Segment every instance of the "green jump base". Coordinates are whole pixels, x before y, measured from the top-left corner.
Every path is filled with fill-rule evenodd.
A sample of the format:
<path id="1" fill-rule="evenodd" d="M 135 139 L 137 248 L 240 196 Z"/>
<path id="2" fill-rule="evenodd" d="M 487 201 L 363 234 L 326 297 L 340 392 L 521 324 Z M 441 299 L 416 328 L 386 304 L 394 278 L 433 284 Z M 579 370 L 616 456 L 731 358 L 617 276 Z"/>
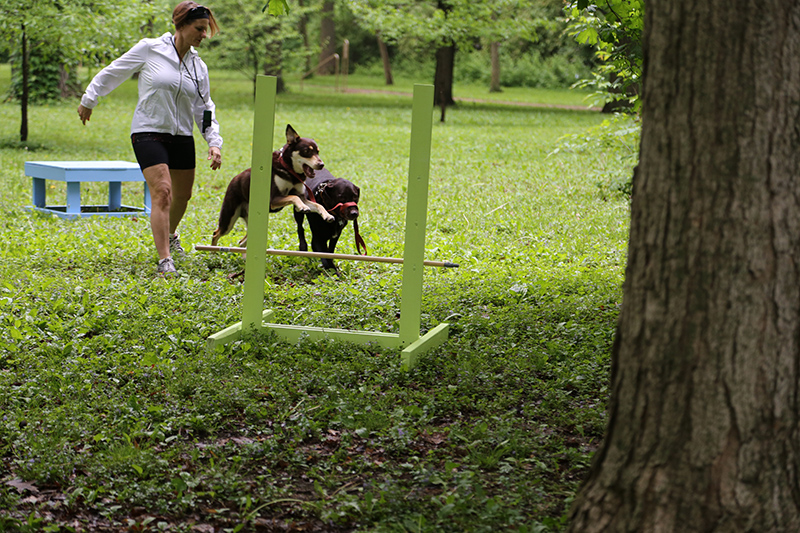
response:
<path id="1" fill-rule="evenodd" d="M 432 349 L 446 341 L 449 335 L 449 323 L 440 324 L 422 336 L 410 343 L 403 340 L 399 334 L 370 331 L 350 330 L 335 328 L 300 326 L 263 322 L 260 329 L 253 328 L 253 332 L 272 331 L 280 338 L 286 341 L 296 343 L 304 339 L 313 341 L 334 340 L 369 346 L 373 345 L 388 349 L 401 349 L 401 365 L 403 369 L 408 370 L 415 367 L 423 353 Z M 239 322 L 212 335 L 207 339 L 207 349 L 214 350 L 217 346 L 241 339 L 243 332 L 242 323 Z M 263 310 L 263 317 L 266 320 L 275 313 L 271 310 Z"/>

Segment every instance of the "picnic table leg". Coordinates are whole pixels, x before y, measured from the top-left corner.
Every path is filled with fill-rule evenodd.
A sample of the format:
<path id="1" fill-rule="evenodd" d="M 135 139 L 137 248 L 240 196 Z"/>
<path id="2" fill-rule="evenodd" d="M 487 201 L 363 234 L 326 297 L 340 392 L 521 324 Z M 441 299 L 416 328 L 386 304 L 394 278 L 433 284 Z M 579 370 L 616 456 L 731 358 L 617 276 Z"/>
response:
<path id="1" fill-rule="evenodd" d="M 42 208 L 46 206 L 46 180 L 42 178 L 36 178 L 35 176 L 32 180 L 33 184 L 33 189 L 32 193 L 33 197 L 32 199 L 34 207 L 40 207 Z"/>
<path id="2" fill-rule="evenodd" d="M 121 182 L 109 182 L 109 191 L 108 210 L 111 211 L 119 209 L 121 206 Z"/>
<path id="3" fill-rule="evenodd" d="M 150 194 L 149 187 L 146 181 L 145 180 L 144 187 L 144 199 L 145 213 L 149 214 L 150 212 L 151 214 L 151 198 Z"/>
<path id="4" fill-rule="evenodd" d="M 80 182 L 67 182 L 67 200 L 66 213 L 72 215 L 80 215 L 81 211 L 81 203 Z"/>

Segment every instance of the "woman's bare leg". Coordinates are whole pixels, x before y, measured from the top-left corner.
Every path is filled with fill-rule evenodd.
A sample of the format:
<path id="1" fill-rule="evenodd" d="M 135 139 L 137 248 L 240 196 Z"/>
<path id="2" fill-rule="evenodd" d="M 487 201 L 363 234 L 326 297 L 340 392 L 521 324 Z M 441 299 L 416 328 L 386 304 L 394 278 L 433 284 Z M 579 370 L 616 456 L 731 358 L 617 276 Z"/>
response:
<path id="1" fill-rule="evenodd" d="M 183 169 L 181 170 L 173 169 L 169 171 L 171 177 L 172 189 L 172 200 L 169 212 L 169 234 L 174 234 L 187 209 L 188 203 L 191 198 L 195 174 L 195 169 Z"/>
<path id="2" fill-rule="evenodd" d="M 151 204 L 150 223 L 156 249 L 159 259 L 170 257 L 169 242 L 169 235 L 171 223 L 172 199 L 172 180 L 167 164 L 157 164 L 144 169 L 143 174 L 149 188 L 151 197 Z"/>

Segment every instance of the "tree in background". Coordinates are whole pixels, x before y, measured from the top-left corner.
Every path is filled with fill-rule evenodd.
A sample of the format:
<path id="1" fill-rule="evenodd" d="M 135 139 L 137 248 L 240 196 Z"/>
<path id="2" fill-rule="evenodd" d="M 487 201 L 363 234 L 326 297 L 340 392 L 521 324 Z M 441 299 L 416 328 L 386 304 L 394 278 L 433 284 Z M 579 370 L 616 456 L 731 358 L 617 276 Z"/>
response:
<path id="1" fill-rule="evenodd" d="M 304 9 L 309 1 L 307 0 L 296 0 L 301 11 L 297 23 L 297 29 L 302 40 L 304 50 L 310 50 L 310 45 L 308 31 L 309 15 L 308 10 Z M 305 56 L 303 63 L 303 71 L 307 72 L 312 69 L 310 53 Z"/>
<path id="2" fill-rule="evenodd" d="M 0 32 L 11 44 L 12 57 L 16 57 L 19 65 L 19 74 L 17 78 L 18 90 L 15 95 L 19 98 L 21 114 L 20 137 L 21 142 L 27 141 L 28 135 L 28 107 L 30 96 L 30 43 L 42 39 L 48 26 L 45 21 L 52 21 L 58 14 L 58 10 L 48 2 L 43 1 L 17 0 L 1 0 L 0 7 L 5 15 L 0 20 Z"/>
<path id="3" fill-rule="evenodd" d="M 395 43 L 402 41 L 416 43 L 416 48 L 421 52 L 433 50 L 435 56 L 434 93 L 435 103 L 441 107 L 443 121 L 446 107 L 455 104 L 452 93 L 456 50 L 460 47 L 467 48 L 473 45 L 474 40 L 491 31 L 497 35 L 499 25 L 507 29 L 516 28 L 518 32 L 524 25 L 519 22 L 525 18 L 524 11 L 520 12 L 519 7 L 524 0 L 494 0 L 487 2 L 474 2 L 466 0 L 441 0 L 417 2 L 406 0 L 351 0 L 348 5 L 361 25 L 367 28 L 386 42 Z"/>
<path id="4" fill-rule="evenodd" d="M 289 11 L 274 15 L 265 11 L 273 8 L 248 0 L 215 0 L 214 8 L 216 16 L 221 28 L 221 38 L 209 41 L 207 51 L 203 55 L 218 68 L 227 68 L 240 71 L 252 81 L 254 93 L 257 76 L 261 74 L 277 76 L 278 92 L 283 92 L 286 86 L 283 76 L 283 71 L 287 62 L 297 68 L 303 68 L 312 52 L 308 47 L 308 36 L 297 29 L 306 27 L 309 15 L 317 10 L 317 4 L 312 1 L 294 4 Z M 279 1 L 277 10 L 283 4 Z"/>
<path id="5" fill-rule="evenodd" d="M 482 43 L 487 43 L 490 51 L 490 67 L 491 71 L 489 88 L 489 92 L 501 92 L 501 67 L 500 50 L 502 43 L 510 39 L 517 37 L 532 41 L 536 41 L 536 20 L 541 20 L 543 8 L 548 2 L 529 2 L 525 0 L 498 0 L 489 4 L 491 23 L 477 27 L 478 32 L 475 37 Z M 551 16 L 555 18 L 557 10 L 551 10 Z"/>
<path id="6" fill-rule="evenodd" d="M 380 31 L 376 31 L 376 38 L 380 52 L 384 75 L 385 85 L 393 85 L 394 82 L 391 67 L 390 55 L 387 44 L 380 36 Z"/>
<path id="7" fill-rule="evenodd" d="M 496 78 L 494 87 L 562 88 L 571 86 L 578 80 L 589 77 L 596 64 L 593 47 L 581 44 L 567 34 L 562 2 L 558 0 L 508 0 L 495 3 L 492 12 L 494 23 L 483 27 L 481 32 L 460 44 L 456 62 L 455 81 L 460 82 L 485 84 L 491 91 L 493 83 L 490 74 L 494 69 Z M 492 66 L 491 53 L 493 47 L 497 53 L 496 60 Z"/>
<path id="8" fill-rule="evenodd" d="M 78 64 L 95 65 L 121 53 L 143 36 L 141 29 L 154 18 L 162 6 L 155 2 L 100 0 L 88 2 L 84 0 L 62 0 L 55 2 L 48 0 L 0 0 L 0 35 L 9 42 L 12 62 L 16 57 L 11 97 L 19 99 L 21 108 L 20 142 L 27 142 L 28 132 L 27 108 L 30 102 L 56 98 L 69 94 L 70 90 L 80 92 L 77 70 Z M 171 15 L 171 8 L 166 15 L 167 22 Z"/>
<path id="9" fill-rule="evenodd" d="M 592 78 L 580 82 L 578 86 L 595 88 L 604 102 L 604 113 L 628 108 L 638 113 L 642 66 L 642 37 L 644 14 L 644 0 L 601 0 L 594 4 L 586 0 L 571 0 L 564 9 L 569 21 L 569 31 L 579 43 L 591 45 L 595 47 L 599 65 Z"/>
<path id="10" fill-rule="evenodd" d="M 630 240 L 623 300 L 613 352 L 608 427 L 589 476 L 572 506 L 570 532 L 784 532 L 800 530 L 799 474 L 800 470 L 800 221 L 800 59 L 800 1 L 772 2 L 767 9 L 753 9 L 749 2 L 725 0 L 650 2 L 645 13 L 641 153 L 633 188 Z"/>
<path id="11" fill-rule="evenodd" d="M 401 40 L 417 41 L 420 49 L 434 50 L 435 59 L 434 88 L 434 101 L 442 110 L 441 118 L 443 122 L 446 107 L 454 104 L 452 91 L 454 63 L 458 37 L 469 35 L 471 26 L 474 33 L 474 24 L 490 14 L 486 3 L 469 2 L 465 0 L 440 0 L 425 2 L 412 2 L 405 0 L 353 0 L 349 4 L 359 23 L 367 27 L 386 42 L 397 42 Z"/>
<path id="12" fill-rule="evenodd" d="M 456 40 L 450 31 L 441 35 L 436 45 L 436 67 L 434 77 L 434 104 L 441 107 L 441 121 L 444 122 L 446 108 L 455 104 L 452 91 L 456 48 Z M 454 20 L 449 17 L 457 17 L 453 13 L 455 8 L 454 4 L 447 0 L 437 0 L 435 13 L 440 16 L 443 26 L 447 26 Z"/>
<path id="13" fill-rule="evenodd" d="M 334 73 L 335 69 L 335 64 L 330 58 L 336 54 L 337 45 L 336 38 L 336 27 L 334 19 L 334 0 L 323 0 L 322 4 L 320 24 L 320 48 L 318 73 L 324 75 L 329 75 Z"/>

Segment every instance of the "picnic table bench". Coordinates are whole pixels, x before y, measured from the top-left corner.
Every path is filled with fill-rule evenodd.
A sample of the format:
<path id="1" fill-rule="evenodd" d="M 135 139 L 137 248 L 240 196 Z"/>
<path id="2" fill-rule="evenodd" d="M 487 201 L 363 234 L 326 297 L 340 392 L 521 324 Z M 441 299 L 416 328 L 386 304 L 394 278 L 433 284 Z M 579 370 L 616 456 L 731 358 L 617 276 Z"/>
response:
<path id="1" fill-rule="evenodd" d="M 125 216 L 150 213 L 151 205 L 149 190 L 138 164 L 125 161 L 29 161 L 24 164 L 25 175 L 33 178 L 33 204 L 30 208 L 38 211 L 52 213 L 64 218 L 70 218 L 99 215 L 116 216 Z M 82 205 L 80 185 L 86 182 L 108 182 L 109 186 L 108 205 Z M 144 182 L 144 207 L 136 207 L 122 204 L 121 193 L 121 182 Z M 62 206 L 46 205 L 46 180 L 66 181 L 67 189 L 66 205 Z"/>

